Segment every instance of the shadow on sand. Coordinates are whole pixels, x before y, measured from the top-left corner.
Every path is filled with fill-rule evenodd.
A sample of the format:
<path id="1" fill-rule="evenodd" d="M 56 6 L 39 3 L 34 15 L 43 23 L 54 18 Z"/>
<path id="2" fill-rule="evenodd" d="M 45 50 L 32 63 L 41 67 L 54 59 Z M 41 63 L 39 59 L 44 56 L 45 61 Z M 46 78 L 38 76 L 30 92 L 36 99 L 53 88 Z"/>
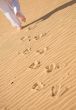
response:
<path id="1" fill-rule="evenodd" d="M 72 0 L 56 8 L 43 16 L 32 22 L 22 27 L 25 28 L 35 23 L 43 21 L 47 19 L 55 13 L 57 13 L 57 12 L 66 8 L 70 6 L 71 6 L 76 3 L 76 0 Z"/>

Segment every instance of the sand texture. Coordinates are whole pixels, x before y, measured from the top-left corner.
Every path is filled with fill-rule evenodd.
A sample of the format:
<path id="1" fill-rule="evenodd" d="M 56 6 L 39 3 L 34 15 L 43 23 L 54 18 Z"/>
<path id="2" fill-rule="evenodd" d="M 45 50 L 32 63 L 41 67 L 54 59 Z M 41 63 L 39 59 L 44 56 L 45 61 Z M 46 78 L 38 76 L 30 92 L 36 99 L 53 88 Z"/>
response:
<path id="1" fill-rule="evenodd" d="M 23 30 L 19 31 L 15 29 L 13 29 L 9 23 L 5 18 L 1 12 L 0 13 L 0 67 L 0 110 L 76 110 L 76 0 L 25 0 L 21 0 L 21 4 L 23 11 L 25 14 L 27 19 L 26 23 L 23 24 L 24 26 Z"/>

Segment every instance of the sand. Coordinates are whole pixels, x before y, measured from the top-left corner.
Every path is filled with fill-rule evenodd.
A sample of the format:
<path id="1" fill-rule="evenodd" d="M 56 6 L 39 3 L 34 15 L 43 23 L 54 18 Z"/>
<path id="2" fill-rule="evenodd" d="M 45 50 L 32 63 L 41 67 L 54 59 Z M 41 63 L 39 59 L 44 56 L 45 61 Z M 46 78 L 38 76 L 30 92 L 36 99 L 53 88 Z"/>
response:
<path id="1" fill-rule="evenodd" d="M 0 11 L 0 21 L 1 19 L 0 26 L 0 110 L 76 110 L 76 0 L 39 0 L 27 1 L 21 0 L 21 5 L 24 12 L 27 18 L 27 22 L 23 23 L 24 29 L 20 31 L 13 29 L 9 23 L 2 14 Z"/>

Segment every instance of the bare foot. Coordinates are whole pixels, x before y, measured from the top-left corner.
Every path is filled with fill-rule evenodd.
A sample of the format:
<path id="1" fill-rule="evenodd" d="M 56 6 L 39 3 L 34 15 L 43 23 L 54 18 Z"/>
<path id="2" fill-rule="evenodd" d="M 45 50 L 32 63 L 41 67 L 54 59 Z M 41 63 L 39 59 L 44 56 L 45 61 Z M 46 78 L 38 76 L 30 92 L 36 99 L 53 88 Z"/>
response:
<path id="1" fill-rule="evenodd" d="M 26 20 L 25 16 L 21 14 L 18 12 L 17 11 L 16 15 L 22 22 L 26 22 Z"/>

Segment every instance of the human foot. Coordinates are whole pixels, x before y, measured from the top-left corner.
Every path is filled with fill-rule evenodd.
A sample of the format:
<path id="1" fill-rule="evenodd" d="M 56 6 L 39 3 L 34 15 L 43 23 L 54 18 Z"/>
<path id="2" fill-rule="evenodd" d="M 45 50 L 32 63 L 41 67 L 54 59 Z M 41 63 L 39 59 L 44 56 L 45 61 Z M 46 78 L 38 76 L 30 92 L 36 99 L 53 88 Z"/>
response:
<path id="1" fill-rule="evenodd" d="M 22 22 L 26 22 L 26 20 L 25 16 L 18 12 L 17 11 L 16 15 Z"/>

